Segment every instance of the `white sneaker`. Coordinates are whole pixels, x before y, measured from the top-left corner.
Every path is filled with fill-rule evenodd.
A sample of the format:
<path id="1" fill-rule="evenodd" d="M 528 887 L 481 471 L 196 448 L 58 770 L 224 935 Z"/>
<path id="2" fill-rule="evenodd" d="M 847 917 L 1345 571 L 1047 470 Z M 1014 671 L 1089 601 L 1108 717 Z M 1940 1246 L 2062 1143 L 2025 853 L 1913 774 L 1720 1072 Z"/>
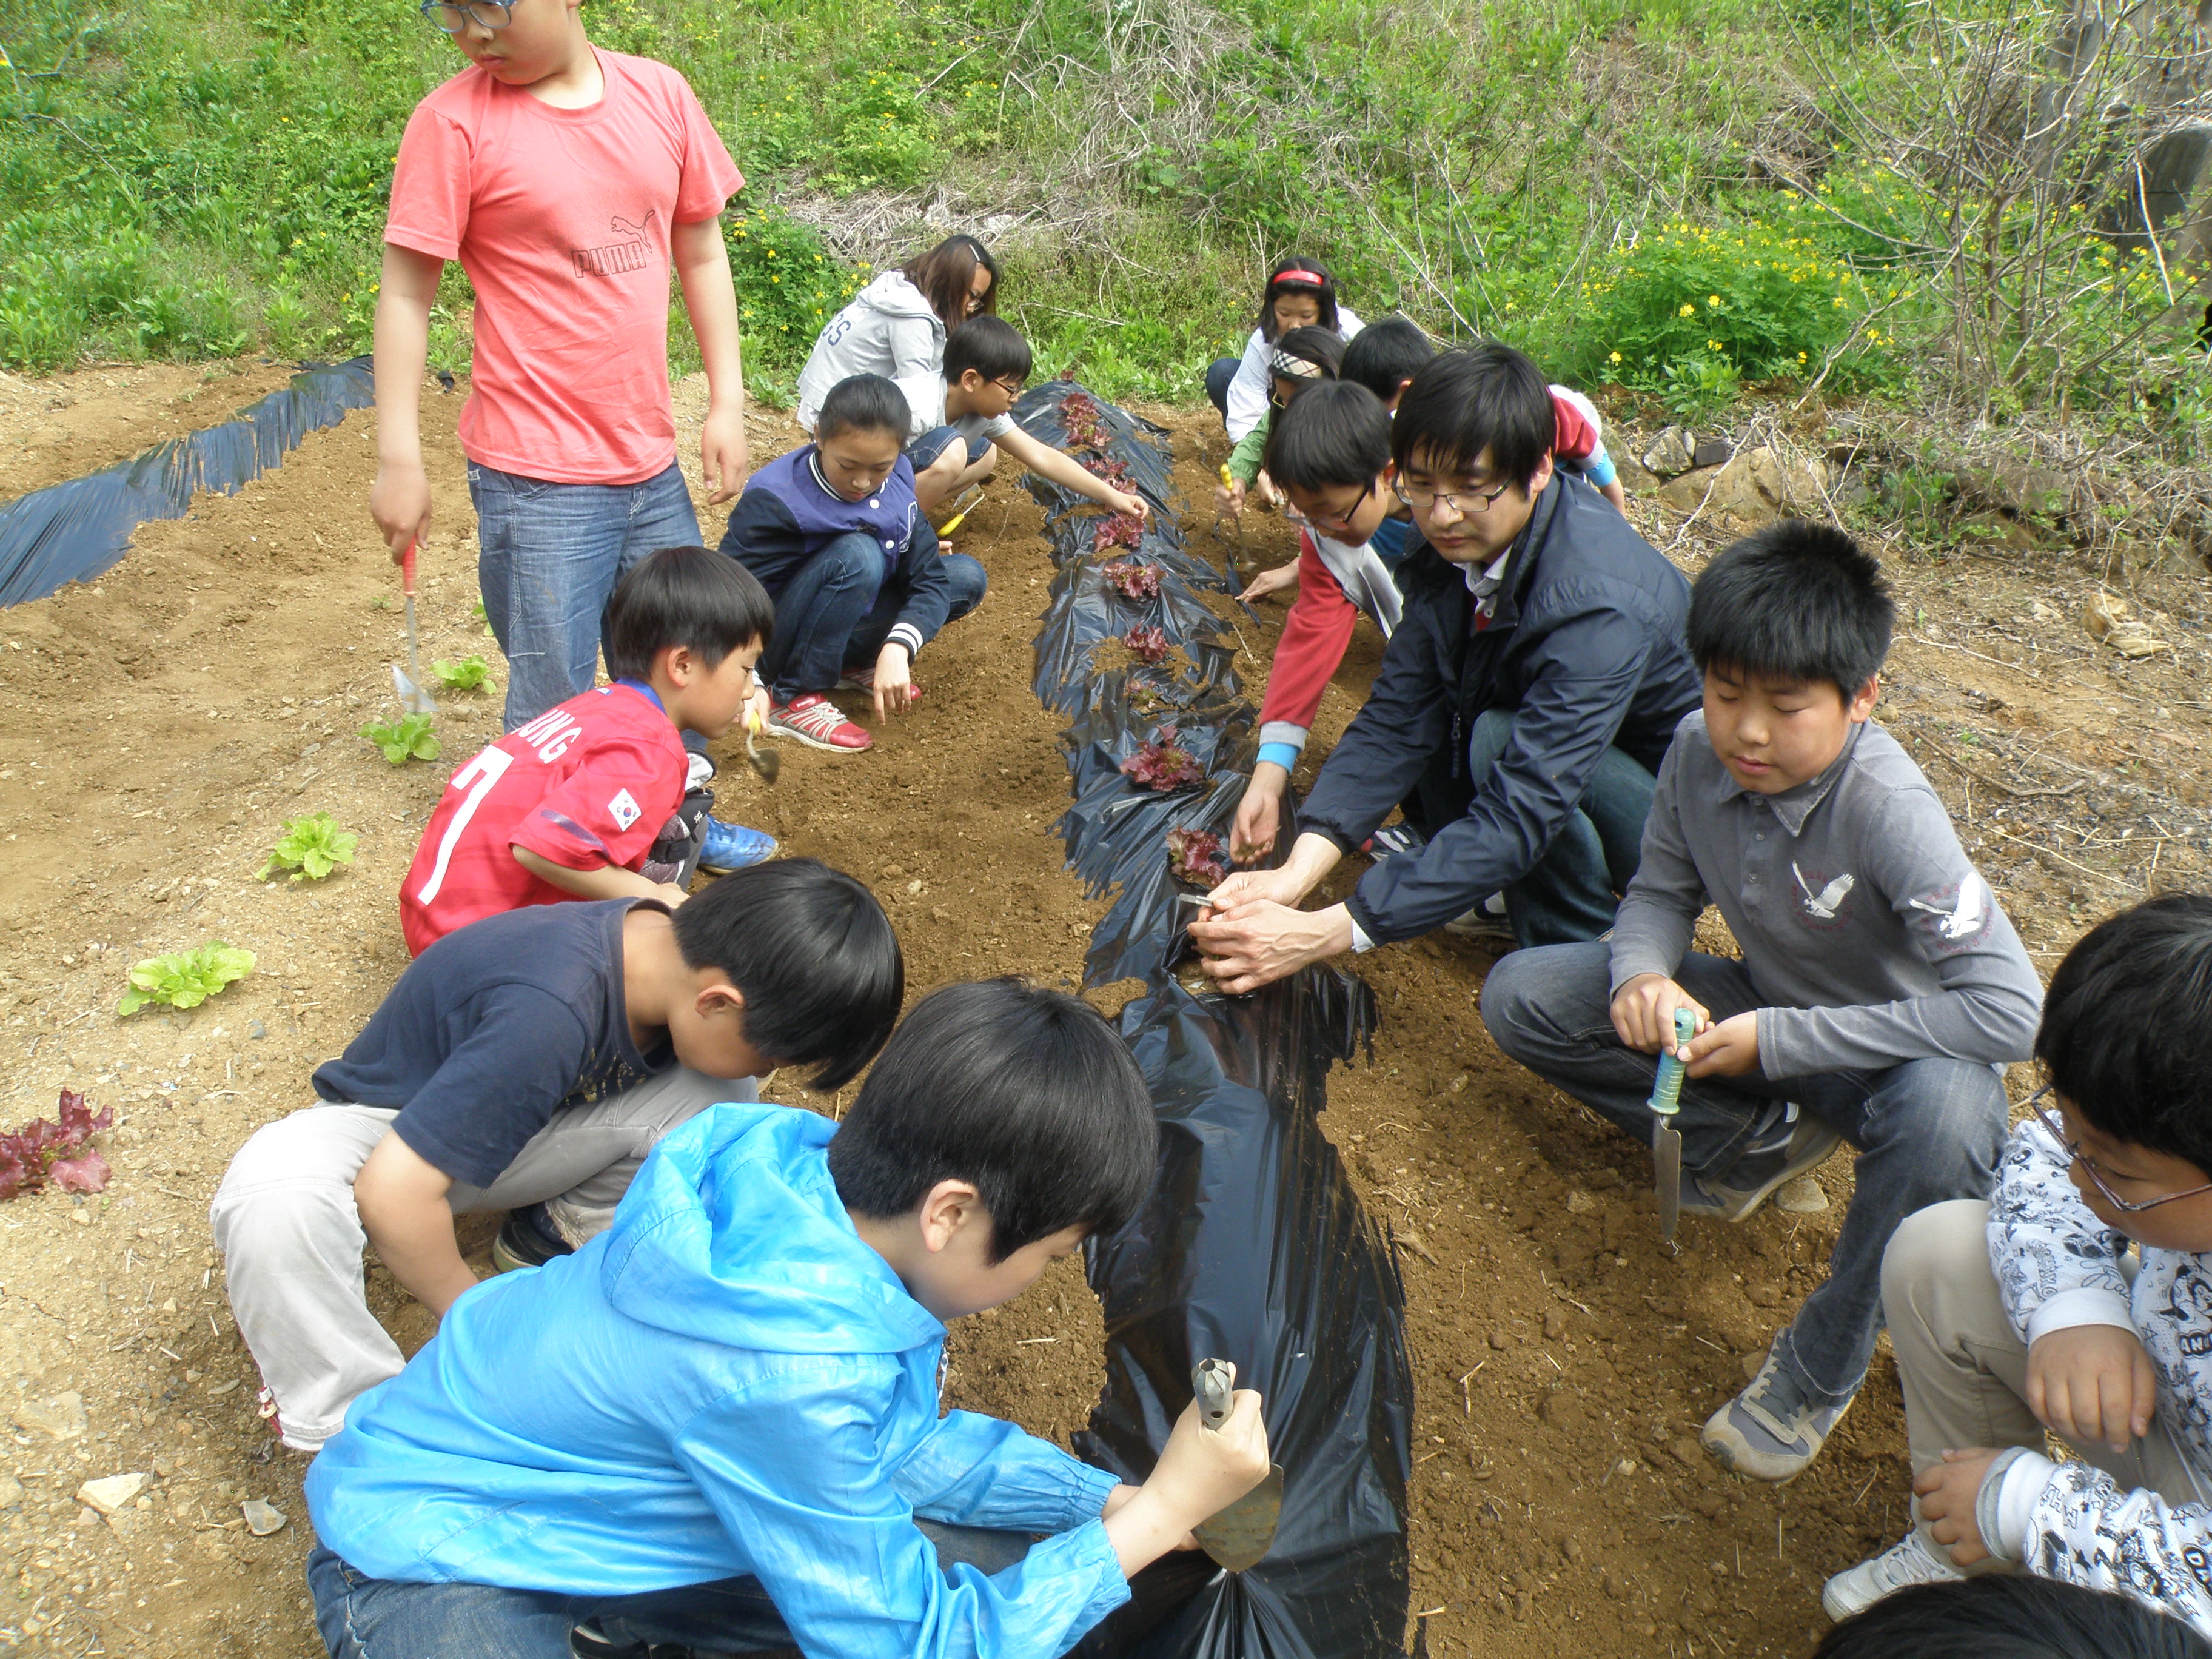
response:
<path id="1" fill-rule="evenodd" d="M 1892 1593 L 1919 1584 L 1960 1581 L 1967 1576 L 1948 1560 L 1929 1552 L 1916 1530 L 1895 1546 L 1828 1579 L 1822 1592 L 1822 1607 L 1831 1620 L 1839 1621 L 1856 1614 Z"/>

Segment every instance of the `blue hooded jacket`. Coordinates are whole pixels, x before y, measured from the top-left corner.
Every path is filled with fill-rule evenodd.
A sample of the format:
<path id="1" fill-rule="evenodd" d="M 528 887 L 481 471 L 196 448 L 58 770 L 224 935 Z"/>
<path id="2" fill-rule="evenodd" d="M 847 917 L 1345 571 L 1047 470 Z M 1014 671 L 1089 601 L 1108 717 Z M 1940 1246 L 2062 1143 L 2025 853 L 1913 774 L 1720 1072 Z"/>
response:
<path id="1" fill-rule="evenodd" d="M 1051 1659 L 1128 1595 L 1099 1514 L 1115 1479 L 1001 1420 L 962 1411 L 939 1417 L 938 1379 L 945 1331 L 851 1226 L 826 1167 L 831 1121 L 787 1107 L 719 1104 L 662 1140 L 641 1170 L 609 1231 L 569 1257 L 491 1279 L 465 1293 L 404 1373 L 362 1395 L 308 1472 L 306 1492 L 320 1540 L 363 1574 L 405 1582 L 466 1582 L 580 1595 L 638 1593 L 750 1574 L 762 1581 L 805 1653 L 862 1659 L 938 1656 Z M 915 1515 L 953 1523 L 1055 1534 L 995 1577 L 963 1565 L 944 1572 Z"/>

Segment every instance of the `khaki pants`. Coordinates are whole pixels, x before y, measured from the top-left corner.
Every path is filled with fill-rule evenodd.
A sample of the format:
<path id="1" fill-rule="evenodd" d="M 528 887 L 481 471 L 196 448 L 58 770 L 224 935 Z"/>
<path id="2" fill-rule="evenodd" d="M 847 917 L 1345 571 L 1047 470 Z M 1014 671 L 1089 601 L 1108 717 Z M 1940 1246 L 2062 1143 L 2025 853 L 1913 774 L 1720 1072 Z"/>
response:
<path id="1" fill-rule="evenodd" d="M 285 1445 L 312 1451 L 342 1428 L 346 1408 L 357 1395 L 403 1369 L 402 1354 L 366 1305 L 363 1253 L 368 1244 L 354 1200 L 353 1181 L 398 1113 L 393 1109 L 332 1103 L 298 1111 L 258 1130 L 233 1158 L 210 1211 L 216 1243 L 226 1258 L 227 1288 L 234 1316 L 277 1410 Z M 752 1079 L 715 1079 L 678 1066 L 605 1099 L 562 1109 L 531 1140 L 489 1189 L 453 1187 L 448 1200 L 455 1214 L 500 1212 L 545 1201 L 564 1236 L 582 1241 L 604 1230 L 639 1167 L 658 1140 L 713 1103 L 757 1099 Z"/>
<path id="2" fill-rule="evenodd" d="M 1986 1201 L 1957 1200 L 1921 1210 L 1899 1224 L 1884 1255 L 1881 1280 L 1883 1304 L 1903 1388 L 1911 1463 L 1915 1476 L 1940 1462 L 1946 1449 L 2027 1447 L 2043 1452 L 2045 1431 L 2025 1402 L 2027 1350 L 2004 1310 L 1988 1255 Z M 2155 1416 L 2146 1436 L 2118 1455 L 2101 1443 L 2073 1449 L 2082 1460 L 2112 1476 L 2124 1490 L 2151 1489 L 2171 1503 L 2203 1502 L 2212 1496 L 2212 1480 L 2194 1471 Z M 1941 1560 L 1950 1557 L 1928 1530 L 1916 1498 L 1912 1511 L 1924 1546 Z"/>

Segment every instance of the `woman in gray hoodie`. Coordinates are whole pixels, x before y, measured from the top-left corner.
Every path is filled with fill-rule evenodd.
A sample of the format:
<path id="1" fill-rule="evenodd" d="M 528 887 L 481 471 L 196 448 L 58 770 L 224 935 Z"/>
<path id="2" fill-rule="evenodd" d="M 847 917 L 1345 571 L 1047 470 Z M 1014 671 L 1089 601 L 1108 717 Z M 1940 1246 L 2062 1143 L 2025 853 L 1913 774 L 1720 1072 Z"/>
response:
<path id="1" fill-rule="evenodd" d="M 811 434 L 826 395 L 840 382 L 854 374 L 878 374 L 896 383 L 912 410 L 908 441 L 920 503 L 926 511 L 988 472 L 995 458 L 987 440 L 980 449 L 945 441 L 957 435 L 945 423 L 945 385 L 942 368 L 948 332 L 969 318 L 994 311 L 997 267 L 988 251 L 975 237 L 956 234 L 906 264 L 876 277 L 823 328 L 799 379 L 797 419 Z"/>

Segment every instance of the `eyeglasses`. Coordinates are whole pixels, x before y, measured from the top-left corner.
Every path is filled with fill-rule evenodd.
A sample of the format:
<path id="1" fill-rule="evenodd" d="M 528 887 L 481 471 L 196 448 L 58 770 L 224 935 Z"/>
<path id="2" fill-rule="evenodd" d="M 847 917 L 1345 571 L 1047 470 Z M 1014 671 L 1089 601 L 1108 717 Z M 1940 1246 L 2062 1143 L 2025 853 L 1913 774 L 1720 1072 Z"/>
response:
<path id="1" fill-rule="evenodd" d="M 2067 1140 L 2062 1123 L 2037 1103 L 2053 1091 L 2048 1084 L 2031 1096 L 2026 1104 L 2041 1125 L 2053 1136 L 2071 1162 L 2079 1163 L 2101 1195 L 2118 1210 L 2129 1213 L 2137 1213 L 2182 1199 L 2197 1196 L 2212 1191 L 2212 1182 L 2143 1201 L 2131 1201 L 2118 1195 L 2096 1166 L 2080 1149 L 2079 1143 Z"/>
<path id="2" fill-rule="evenodd" d="M 1023 382 L 1012 377 L 1004 377 L 992 382 L 1008 392 L 1010 397 L 1018 398 L 1022 394 L 1024 389 Z"/>
<path id="3" fill-rule="evenodd" d="M 1371 480 L 1344 515 L 1336 517 L 1320 514 L 1308 515 L 1286 506 L 1282 515 L 1290 523 L 1326 532 L 1341 532 L 1347 534 L 1354 533 L 1351 520 L 1372 493 L 1374 486 Z"/>
<path id="4" fill-rule="evenodd" d="M 1511 486 L 1504 483 L 1487 491 L 1442 491 L 1399 482 L 1392 485 L 1395 495 L 1407 506 L 1416 512 L 1425 512 L 1441 503 L 1466 516 L 1486 513 Z"/>
<path id="5" fill-rule="evenodd" d="M 450 3 L 446 0 L 422 0 L 417 9 L 430 24 L 450 35 L 462 34 L 471 23 L 488 30 L 496 31 L 506 28 L 512 21 L 512 6 L 499 0 L 462 0 L 458 3 Z"/>

